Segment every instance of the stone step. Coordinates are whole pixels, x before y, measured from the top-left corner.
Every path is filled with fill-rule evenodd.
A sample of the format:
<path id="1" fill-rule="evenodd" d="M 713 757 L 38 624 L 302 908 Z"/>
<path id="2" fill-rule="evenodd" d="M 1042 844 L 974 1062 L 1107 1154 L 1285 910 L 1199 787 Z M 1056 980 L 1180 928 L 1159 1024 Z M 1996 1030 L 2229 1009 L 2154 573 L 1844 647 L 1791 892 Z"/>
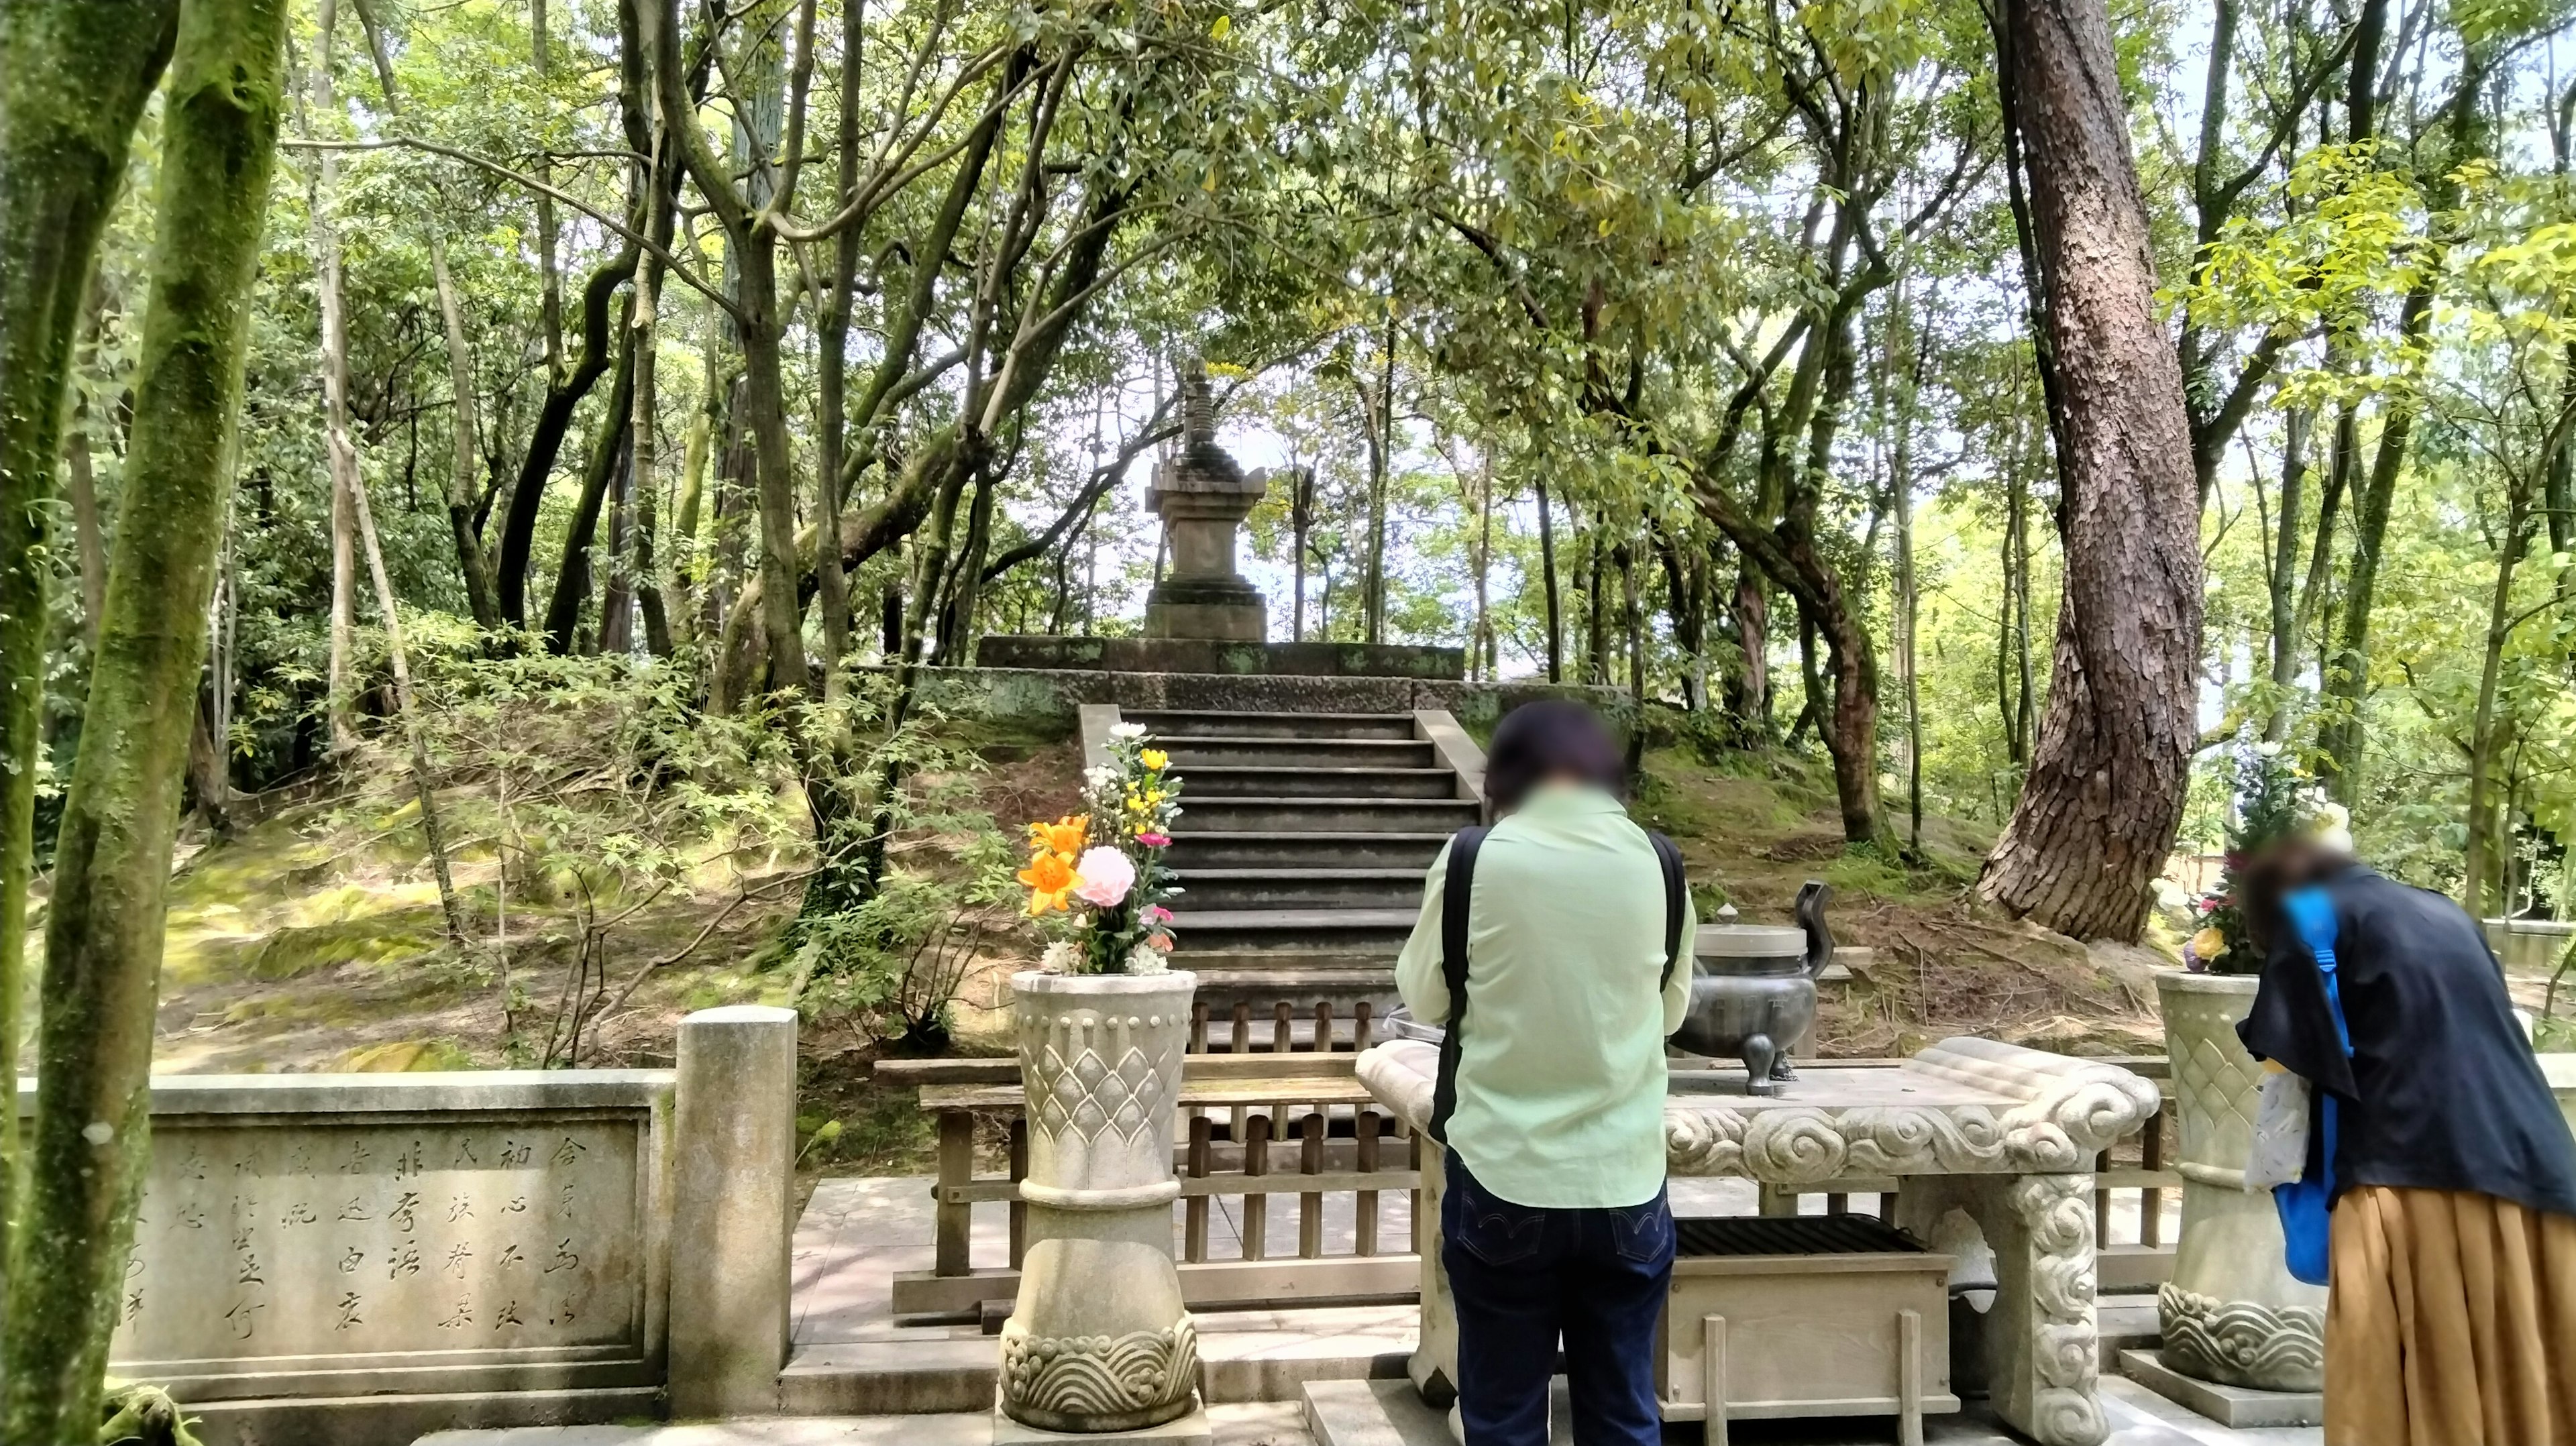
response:
<path id="1" fill-rule="evenodd" d="M 1311 1047 L 1316 1004 L 1332 1005 L 1336 1040 L 1349 1041 L 1358 1004 L 1367 1003 L 1379 1019 L 1398 1005 L 1393 968 L 1401 940 L 1390 937 L 1339 948 L 1253 948 L 1183 951 L 1174 957 L 1174 967 L 1189 969 L 1199 977 L 1194 1001 L 1209 1010 L 1208 1048 L 1222 1052 L 1231 1047 L 1233 1018 L 1238 1005 L 1247 1012 L 1247 1044 L 1256 1051 L 1272 1048 L 1278 1004 L 1290 1005 L 1293 1039 L 1299 1048 Z"/>
<path id="2" fill-rule="evenodd" d="M 1204 1311 L 1197 1314 L 1202 1391 L 1209 1405 L 1294 1400 L 1305 1382 L 1400 1374 L 1416 1338 L 1413 1307 L 1329 1306 L 1289 1310 Z M 976 1331 L 925 1327 L 894 1331 L 885 1339 L 799 1346 L 778 1378 L 780 1409 L 794 1416 L 912 1415 L 989 1410 L 996 1386 L 999 1340 Z"/>
<path id="3" fill-rule="evenodd" d="M 1302 797 L 1396 799 L 1456 799 L 1456 775 L 1445 767 L 1421 768 L 1317 767 L 1294 766 L 1205 766 L 1184 773 L 1188 800 L 1192 802 L 1235 797 Z"/>
<path id="4" fill-rule="evenodd" d="M 1356 832 L 1314 830 L 1294 832 L 1200 828 L 1201 811 L 1195 804 L 1184 814 L 1185 824 L 1165 857 L 1175 869 L 1237 868 L 1408 867 L 1421 874 L 1452 835 L 1445 831 L 1378 831 Z"/>
<path id="5" fill-rule="evenodd" d="M 1374 944 L 1393 952 L 1408 937 L 1418 917 L 1418 909 L 1275 909 L 1267 910 L 1175 910 L 1172 925 L 1182 940 L 1192 947 L 1216 950 L 1306 949 L 1321 946 L 1346 948 Z"/>
<path id="6" fill-rule="evenodd" d="M 1193 910 L 1231 910 L 1291 908 L 1418 908 L 1425 885 L 1423 869 L 1398 867 L 1309 869 L 1246 868 L 1187 869 L 1176 872 L 1184 907 Z"/>
<path id="7" fill-rule="evenodd" d="M 1183 810 L 1183 831 L 1206 829 L 1229 832 L 1394 832 L 1398 833 L 1449 832 L 1481 821 L 1481 805 L 1469 800 L 1389 799 L 1362 796 L 1320 797 L 1268 796 L 1189 797 Z"/>
<path id="8" fill-rule="evenodd" d="M 1246 735 L 1172 738 L 1167 745 L 1175 767 L 1183 771 L 1209 766 L 1252 765 L 1326 767 L 1369 766 L 1415 768 L 1434 767 L 1438 762 L 1434 746 L 1427 741 L 1383 738 L 1308 738 Z"/>
<path id="9" fill-rule="evenodd" d="M 1185 938 L 1173 959 L 1174 967 L 1191 969 L 1200 973 L 1203 986 L 1208 979 L 1263 978 L 1318 984 L 1391 973 L 1395 950 L 1364 946 L 1242 949 L 1201 948 Z"/>
<path id="10" fill-rule="evenodd" d="M 1416 736 L 1414 719 L 1410 713 L 1371 714 L 1349 713 L 1228 712 L 1205 710 L 1122 710 L 1121 720 L 1144 725 L 1156 738 L 1215 737 L 1261 737 L 1315 739 L 1369 739 L 1410 740 Z"/>
<path id="11" fill-rule="evenodd" d="M 599 1425 L 442 1432 L 422 1439 L 420 1446 L 991 1446 L 996 1434 L 989 1399 L 974 1410 L 925 1415 L 809 1416 L 767 1417 L 665 1425 Z M 1292 1401 L 1212 1404 L 1205 1413 L 1219 1446 L 1308 1446 L 1300 1407 Z M 1109 1437 L 1110 1446 L 1125 1438 Z"/>

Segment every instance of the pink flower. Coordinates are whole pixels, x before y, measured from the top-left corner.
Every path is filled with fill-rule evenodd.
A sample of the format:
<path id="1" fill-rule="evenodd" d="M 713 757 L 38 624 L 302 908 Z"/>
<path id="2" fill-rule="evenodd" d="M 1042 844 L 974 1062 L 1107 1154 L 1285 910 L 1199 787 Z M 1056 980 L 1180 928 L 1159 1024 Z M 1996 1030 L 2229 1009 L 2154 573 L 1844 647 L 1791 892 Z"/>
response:
<path id="1" fill-rule="evenodd" d="M 1149 947 L 1159 952 L 1169 953 L 1173 946 L 1170 936 L 1166 934 L 1156 934 L 1149 937 L 1146 942 Z"/>
<path id="2" fill-rule="evenodd" d="M 1169 836 L 1158 832 L 1141 832 L 1136 835 L 1137 843 L 1150 848 L 1161 848 L 1168 847 L 1172 841 Z"/>
<path id="3" fill-rule="evenodd" d="M 1145 912 L 1145 917 L 1150 921 L 1160 923 L 1168 923 L 1173 917 L 1171 911 L 1160 905 L 1148 906 Z"/>
<path id="4" fill-rule="evenodd" d="M 1076 867 L 1080 882 L 1073 891 L 1076 897 L 1102 908 L 1114 907 L 1126 898 L 1135 881 L 1135 870 L 1131 861 L 1119 850 L 1106 846 L 1094 846 L 1082 855 Z"/>

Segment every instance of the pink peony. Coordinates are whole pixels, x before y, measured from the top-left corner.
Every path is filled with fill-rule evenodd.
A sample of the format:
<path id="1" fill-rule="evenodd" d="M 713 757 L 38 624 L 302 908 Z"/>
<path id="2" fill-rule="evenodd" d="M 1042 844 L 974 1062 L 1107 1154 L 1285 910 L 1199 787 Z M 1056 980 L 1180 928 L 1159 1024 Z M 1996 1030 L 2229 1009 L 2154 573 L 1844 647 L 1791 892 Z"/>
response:
<path id="1" fill-rule="evenodd" d="M 1116 906 L 1126 898 L 1136 880 L 1133 863 L 1119 850 L 1106 846 L 1097 846 L 1085 851 L 1075 868 L 1080 880 L 1073 891 L 1076 897 L 1099 907 L 1108 908 Z"/>
<path id="2" fill-rule="evenodd" d="M 1140 845 L 1151 848 L 1161 848 L 1168 847 L 1172 841 L 1168 835 L 1157 832 L 1140 832 L 1135 836 Z"/>

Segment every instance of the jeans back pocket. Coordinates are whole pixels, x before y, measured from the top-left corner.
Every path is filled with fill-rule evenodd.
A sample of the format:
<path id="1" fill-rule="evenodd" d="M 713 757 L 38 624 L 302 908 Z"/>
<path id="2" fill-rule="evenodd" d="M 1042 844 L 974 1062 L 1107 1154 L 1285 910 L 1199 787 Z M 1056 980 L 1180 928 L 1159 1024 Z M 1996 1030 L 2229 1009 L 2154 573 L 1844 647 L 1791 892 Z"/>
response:
<path id="1" fill-rule="evenodd" d="M 1661 1189 L 1651 1201 L 1632 1207 L 1615 1207 L 1608 1210 L 1614 1247 L 1622 1258 L 1638 1265 L 1656 1266 L 1670 1259 L 1675 1249 L 1675 1234 L 1666 1192 Z"/>
<path id="2" fill-rule="evenodd" d="M 1545 1242 L 1547 1212 L 1539 1208 L 1520 1205 L 1495 1197 L 1453 1162 L 1444 1202 L 1444 1227 L 1452 1239 L 1486 1265 L 1501 1266 L 1528 1260 L 1537 1254 Z"/>

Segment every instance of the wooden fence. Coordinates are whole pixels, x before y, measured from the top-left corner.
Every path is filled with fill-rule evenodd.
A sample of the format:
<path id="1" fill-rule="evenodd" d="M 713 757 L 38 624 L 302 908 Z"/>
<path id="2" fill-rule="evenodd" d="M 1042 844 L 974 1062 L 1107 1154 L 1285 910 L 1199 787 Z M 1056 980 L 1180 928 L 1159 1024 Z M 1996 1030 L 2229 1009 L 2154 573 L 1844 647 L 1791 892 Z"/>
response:
<path id="1" fill-rule="evenodd" d="M 1257 1029 L 1247 1005 L 1218 1022 L 1198 1006 L 1179 1102 L 1185 1134 L 1176 1143 L 1180 1275 L 1184 1296 L 1194 1309 L 1410 1301 L 1418 1292 L 1422 1141 L 1370 1097 L 1352 1073 L 1355 1053 L 1372 1041 L 1368 1006 L 1338 1017 L 1328 1002 L 1302 1017 L 1282 1002 Z M 921 1107 L 938 1120 L 934 1269 L 896 1275 L 892 1311 L 898 1316 L 965 1316 L 1014 1295 L 1027 1242 L 1025 1209 L 1016 1196 L 1028 1160 L 1024 1103 L 1014 1060 L 882 1061 L 879 1078 L 921 1088 Z M 2165 1167 L 2171 1102 L 2147 1128 L 2097 1165 L 2097 1230 L 2104 1291 L 2148 1289 L 2171 1273 L 2160 1207 L 2181 1178 Z M 1761 1187 L 1759 1209 L 1777 1215 L 1815 1208 L 1845 1213 L 1855 1196 L 1876 1198 L 1877 1213 L 1892 1217 L 1896 1179 L 1857 1177 L 1798 1190 Z M 1007 1258 L 977 1261 L 972 1211 L 984 1202 L 1005 1202 L 1008 1216 Z M 998 1120 L 1005 1141 L 1002 1175 L 977 1172 L 977 1121 Z M 2139 1197 L 2138 1225 L 2115 1233 L 2113 1199 L 2133 1191 Z M 1296 1220 L 1293 1255 L 1270 1244 L 1274 1211 Z M 2159 1081 L 2170 1073 L 2162 1056 L 2112 1061 Z M 1801 1070 L 1890 1064 L 1885 1060 L 1800 1061 Z M 1347 1209 L 1348 1231 L 1328 1228 Z"/>

